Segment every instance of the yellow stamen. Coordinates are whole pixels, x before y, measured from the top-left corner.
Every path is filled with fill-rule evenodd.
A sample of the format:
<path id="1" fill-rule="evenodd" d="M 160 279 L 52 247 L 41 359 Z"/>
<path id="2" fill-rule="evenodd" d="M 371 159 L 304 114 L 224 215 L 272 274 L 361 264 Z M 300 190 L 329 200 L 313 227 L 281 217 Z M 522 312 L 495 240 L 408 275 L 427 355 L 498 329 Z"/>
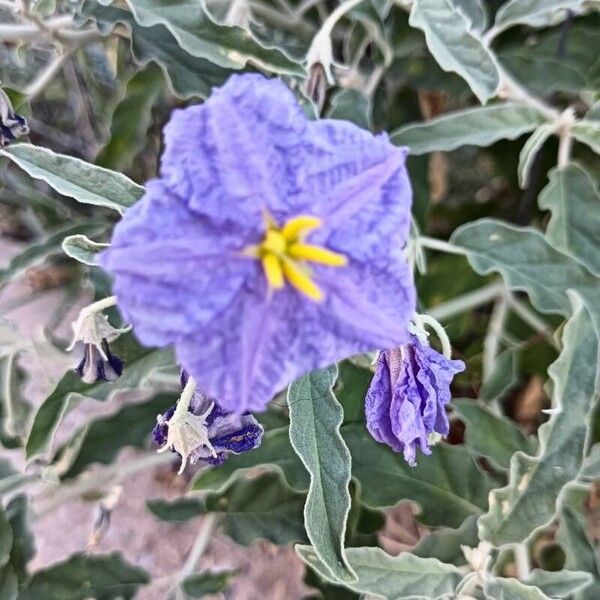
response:
<path id="1" fill-rule="evenodd" d="M 263 269 L 270 287 L 273 289 L 279 289 L 283 288 L 285 284 L 284 275 L 281 262 L 279 258 L 273 254 L 267 253 L 261 257 Z"/>
<path id="2" fill-rule="evenodd" d="M 295 259 L 306 260 L 325 265 L 332 266 L 345 266 L 348 261 L 346 256 L 318 246 L 311 245 L 300 243 L 293 243 L 288 250 L 288 255 Z"/>
<path id="3" fill-rule="evenodd" d="M 264 241 L 261 243 L 261 247 L 264 252 L 272 253 L 276 255 L 280 255 L 285 254 L 287 243 L 283 236 L 281 231 L 273 229 L 267 231 Z"/>
<path id="4" fill-rule="evenodd" d="M 299 291 L 307 296 L 311 299 L 317 302 L 321 301 L 324 297 L 322 292 L 309 276 L 298 264 L 291 260 L 288 259 L 283 261 L 283 272 L 288 282 Z"/>
<path id="5" fill-rule="evenodd" d="M 298 237 L 303 236 L 322 225 L 322 220 L 317 217 L 309 215 L 301 215 L 291 219 L 286 223 L 281 231 L 284 239 L 288 241 L 295 241 Z"/>

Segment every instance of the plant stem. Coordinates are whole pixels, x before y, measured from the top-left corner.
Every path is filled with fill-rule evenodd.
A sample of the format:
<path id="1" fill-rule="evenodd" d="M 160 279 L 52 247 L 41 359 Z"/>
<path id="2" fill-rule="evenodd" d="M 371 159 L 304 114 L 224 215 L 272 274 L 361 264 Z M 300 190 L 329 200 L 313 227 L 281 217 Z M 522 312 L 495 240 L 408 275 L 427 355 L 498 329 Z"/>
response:
<path id="1" fill-rule="evenodd" d="M 502 282 L 498 281 L 487 285 L 471 292 L 466 293 L 432 308 L 427 311 L 431 316 L 441 321 L 448 319 L 454 316 L 486 304 L 492 301 L 508 291 Z"/>
<path id="2" fill-rule="evenodd" d="M 193 573 L 199 560 L 204 553 L 214 532 L 218 525 L 219 519 L 219 515 L 215 513 L 211 513 L 203 517 L 200 529 L 186 561 L 177 576 L 178 583 L 182 581 L 192 573 Z"/>
<path id="3" fill-rule="evenodd" d="M 552 347 L 558 350 L 559 346 L 553 335 L 553 331 L 545 321 L 536 314 L 524 303 L 511 294 L 508 297 L 508 302 L 512 311 L 533 329 L 543 335 L 544 337 Z"/>
<path id="4" fill-rule="evenodd" d="M 420 236 L 417 240 L 417 244 L 423 247 L 451 254 L 461 255 L 465 255 L 467 254 L 466 250 L 449 242 L 426 236 Z"/>
<path id="5" fill-rule="evenodd" d="M 503 294 L 497 300 L 492 311 L 486 336 L 484 340 L 483 357 L 483 380 L 486 381 L 493 371 L 494 364 L 498 351 L 500 338 L 503 332 L 508 314 L 508 294 Z"/>

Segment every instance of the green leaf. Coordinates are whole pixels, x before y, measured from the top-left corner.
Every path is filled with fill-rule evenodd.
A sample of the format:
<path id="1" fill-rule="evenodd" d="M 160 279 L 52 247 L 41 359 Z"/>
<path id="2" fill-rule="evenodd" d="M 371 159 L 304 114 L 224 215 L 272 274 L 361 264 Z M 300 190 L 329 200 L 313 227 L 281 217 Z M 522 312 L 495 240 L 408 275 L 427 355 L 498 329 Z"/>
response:
<path id="1" fill-rule="evenodd" d="M 519 228 L 491 219 L 482 219 L 464 225 L 458 228 L 451 237 L 451 242 L 465 249 L 470 263 L 474 270 L 480 274 L 484 275 L 494 271 L 500 272 L 508 286 L 512 289 L 527 291 L 534 306 L 542 312 L 569 315 L 571 311 L 571 306 L 566 293 L 567 289 L 597 290 L 598 282 L 588 271 L 552 247 L 540 232 L 531 228 Z"/>
<path id="2" fill-rule="evenodd" d="M 7 563 L 4 567 L 0 568 L 0 600 L 18 600 L 18 580 L 11 565 Z"/>
<path id="3" fill-rule="evenodd" d="M 13 542 L 13 534 L 8 517 L 1 505 L 0 507 L 0 566 L 3 566 L 8 563 Z"/>
<path id="4" fill-rule="evenodd" d="M 151 122 L 152 109 L 162 94 L 164 87 L 164 80 L 160 69 L 156 66 L 150 64 L 137 73 L 127 82 L 123 97 L 113 112 L 111 121 L 109 141 L 96 158 L 96 164 L 109 169 L 123 171 L 129 167 L 138 153 L 143 149 L 147 132 Z"/>
<path id="5" fill-rule="evenodd" d="M 564 569 L 582 571 L 588 573 L 592 576 L 592 583 L 585 588 L 576 593 L 575 600 L 597 600 L 600 595 L 600 569 L 595 549 L 586 536 L 586 528 L 572 508 L 568 506 L 563 506 L 560 513 L 559 526 L 556 537 L 564 551 L 565 558 Z"/>
<path id="6" fill-rule="evenodd" d="M 84 471 L 86 467 L 93 463 L 110 464 L 124 446 L 143 448 L 148 439 L 155 424 L 157 415 L 164 412 L 178 400 L 174 394 L 162 393 L 144 401 L 123 406 L 119 411 L 110 416 L 96 419 L 81 429 L 75 432 L 71 439 L 83 434 L 76 457 L 67 471 L 61 478 L 72 478 Z M 70 441 L 55 453 L 60 456 Z"/>
<path id="7" fill-rule="evenodd" d="M 221 491 L 230 484 L 237 475 L 260 466 L 262 469 L 275 470 L 283 474 L 292 488 L 299 491 L 305 491 L 309 489 L 310 480 L 306 470 L 291 445 L 288 432 L 288 427 L 279 427 L 264 433 L 261 446 L 250 452 L 230 456 L 224 464 L 214 469 L 205 469 L 199 472 L 192 484 L 191 489 L 195 491 Z"/>
<path id="8" fill-rule="evenodd" d="M 416 546 L 410 551 L 415 555 L 424 558 L 436 558 L 444 563 L 454 564 L 456 566 L 465 565 L 466 561 L 461 546 L 474 547 L 478 547 L 479 541 L 477 527 L 477 518 L 473 516 L 466 518 L 459 528 L 454 529 L 448 528 L 441 528 L 420 539 Z"/>
<path id="9" fill-rule="evenodd" d="M 45 239 L 31 243 L 23 251 L 12 258 L 7 267 L 0 269 L 0 284 L 7 281 L 15 278 L 23 273 L 30 267 L 41 263 L 47 258 L 52 255 L 60 253 L 62 243 L 64 238 L 76 234 L 95 234 L 106 227 L 92 223 L 78 223 L 76 224 L 63 227 L 50 233 Z"/>
<path id="10" fill-rule="evenodd" d="M 459 10 L 459 0 L 413 0 L 409 24 L 424 31 L 428 48 L 442 69 L 455 72 L 465 79 L 479 100 L 483 104 L 496 94 L 499 84 L 499 74 L 496 62 L 491 52 L 482 42 L 478 35 L 471 27 L 471 21 L 464 16 L 464 11 Z"/>
<path id="11" fill-rule="evenodd" d="M 96 259 L 96 255 L 106 248 L 111 244 L 94 242 L 84 235 L 80 234 L 66 236 L 61 245 L 64 252 L 70 257 L 86 265 L 93 266 L 97 264 Z"/>
<path id="12" fill-rule="evenodd" d="M 105 401 L 120 390 L 142 387 L 156 369 L 170 365 L 173 361 L 172 352 L 168 349 L 157 350 L 143 347 L 136 342 L 132 332 L 120 336 L 111 346 L 111 351 L 124 361 L 124 371 L 120 378 L 113 382 L 100 381 L 92 384 L 85 384 L 74 371 L 67 372 L 39 408 L 35 416 L 26 446 L 26 455 L 29 460 L 50 450 L 55 433 L 63 417 L 74 399 L 83 397 Z"/>
<path id="13" fill-rule="evenodd" d="M 450 151 L 465 145 L 471 145 L 483 147 L 488 146 L 502 139 L 515 139 L 528 132 L 536 129 L 544 120 L 543 116 L 534 108 L 511 102 L 505 102 L 488 106 L 467 109 L 442 115 L 424 123 L 410 124 L 402 127 L 391 134 L 391 141 L 396 144 L 409 146 L 412 154 L 424 154 L 435 150 Z"/>
<path id="14" fill-rule="evenodd" d="M 561 169 L 551 170 L 549 183 L 542 191 L 539 197 L 539 204 L 542 209 L 551 211 L 552 215 L 546 230 L 546 238 L 557 249 L 575 258 L 594 273 L 600 276 L 600 240 L 597 235 L 600 228 L 600 194 L 590 174 L 580 164 L 572 163 Z"/>
<path id="15" fill-rule="evenodd" d="M 493 600 L 551 600 L 539 588 L 528 586 L 515 579 L 493 578 L 485 582 L 484 589 L 486 599 Z"/>
<path id="16" fill-rule="evenodd" d="M 170 501 L 162 499 L 149 500 L 145 502 L 147 507 L 158 519 L 168 522 L 184 522 L 206 513 L 206 509 L 204 501 L 199 498 L 191 497 L 183 497 Z"/>
<path id="17" fill-rule="evenodd" d="M 331 107 L 328 114 L 328 118 L 346 120 L 350 121 L 367 130 L 371 129 L 372 125 L 372 102 L 362 91 L 354 89 L 342 89 L 335 92 L 331 98 Z"/>
<path id="18" fill-rule="evenodd" d="M 572 129 L 573 136 L 579 141 L 589 146 L 596 154 L 600 154 L 600 123 L 598 122 L 584 119 L 575 124 Z"/>
<path id="19" fill-rule="evenodd" d="M 174 93 L 182 98 L 189 98 L 193 96 L 208 97 L 213 87 L 222 85 L 233 72 L 228 69 L 224 69 L 207 60 L 192 56 L 182 49 L 167 28 L 161 25 L 150 27 L 139 26 L 130 12 L 111 6 L 104 6 L 94 0 L 83 3 L 82 14 L 93 18 L 105 33 L 109 33 L 116 23 L 124 23 L 131 31 L 131 42 L 133 55 L 144 66 L 151 61 L 159 65 L 170 83 Z"/>
<path id="20" fill-rule="evenodd" d="M 553 598 L 562 598 L 573 594 L 590 584 L 593 578 L 591 574 L 581 571 L 573 571 L 563 570 L 556 572 L 534 569 L 528 575 L 523 583 L 537 587 L 546 595 Z"/>
<path id="21" fill-rule="evenodd" d="M 31 407 L 30 403 L 25 400 L 21 392 L 22 385 L 24 380 L 24 372 L 16 363 L 16 353 L 0 357 L 0 402 L 2 406 L 1 411 L 1 427 L 5 436 L 12 437 L 16 437 L 20 440 L 24 438 L 28 430 Z"/>
<path id="22" fill-rule="evenodd" d="M 77 600 L 86 600 L 92 597 L 96 600 L 131 600 L 140 586 L 149 583 L 149 577 L 145 571 L 124 561 L 119 552 L 105 555 L 93 555 L 75 554 L 65 561 L 36 572 L 31 581 L 21 593 L 20 600 Z"/>
<path id="23" fill-rule="evenodd" d="M 413 600 L 434 600 L 453 593 L 454 589 L 462 577 L 459 570 L 453 566 L 444 564 L 436 559 L 423 559 L 406 552 L 394 557 L 387 554 L 380 548 L 373 547 L 347 548 L 347 557 L 351 566 L 358 576 L 358 582 L 345 582 L 346 586 L 358 592 L 377 595 L 388 600 L 400 600 L 409 596 Z M 304 562 L 314 569 L 326 580 L 332 580 L 329 570 L 319 559 L 313 547 L 309 546 L 296 546 L 297 553 Z"/>
<path id="24" fill-rule="evenodd" d="M 486 29 L 488 18 L 486 8 L 481 0 L 455 0 L 454 4 L 462 13 L 465 18 L 469 21 L 471 29 L 481 34 Z"/>
<path id="25" fill-rule="evenodd" d="M 27 564 L 32 559 L 35 554 L 35 541 L 30 526 L 32 516 L 29 511 L 27 495 L 21 494 L 11 499 L 6 508 L 6 512 L 13 532 L 13 543 L 10 558 L 10 563 L 15 574 L 20 582 L 24 581 L 27 577 Z"/>
<path id="26" fill-rule="evenodd" d="M 46 148 L 20 143 L 0 150 L 0 156 L 6 156 L 25 171 L 33 178 L 42 180 L 62 195 L 73 198 L 81 203 L 101 206 L 113 209 L 122 214 L 143 195 L 144 189 L 122 174 L 86 162 L 80 159 L 65 155 L 55 153 Z"/>
<path id="27" fill-rule="evenodd" d="M 373 377 L 373 370 L 358 366 L 349 360 L 345 360 L 340 363 L 339 368 L 339 376 L 334 391 L 338 400 L 343 407 L 344 417 L 344 424 L 355 423 L 364 423 L 365 417 L 365 410 L 364 405 L 367 392 Z"/>
<path id="28" fill-rule="evenodd" d="M 495 27 L 503 30 L 518 24 L 528 25 L 535 27 L 542 27 L 562 21 L 567 15 L 567 11 L 570 10 L 577 12 L 587 0 L 511 0 L 502 6 L 498 11 L 495 18 Z"/>
<path id="29" fill-rule="evenodd" d="M 528 139 L 520 152 L 518 170 L 519 185 L 523 189 L 527 188 L 530 182 L 530 173 L 535 158 L 544 144 L 553 134 L 556 126 L 552 123 L 546 123 L 538 127 Z"/>
<path id="30" fill-rule="evenodd" d="M 509 468 L 511 458 L 515 452 L 520 451 L 531 453 L 535 451 L 537 445 L 534 438 L 528 438 L 516 424 L 505 418 L 493 413 L 488 407 L 471 400 L 453 400 L 452 404 L 453 410 L 457 412 L 466 425 L 465 444 L 478 454 L 486 457 L 496 466 L 504 470 Z"/>
<path id="31" fill-rule="evenodd" d="M 589 313 L 580 304 L 564 329 L 562 353 L 551 366 L 549 372 L 554 384 L 553 396 L 555 405 L 561 410 L 539 429 L 540 448 L 537 456 L 529 456 L 521 452 L 516 453 L 511 460 L 509 482 L 506 487 L 494 490 L 490 497 L 490 511 L 479 519 L 480 536 L 497 546 L 525 541 L 537 528 L 544 526 L 554 518 L 561 492 L 568 483 L 577 479 L 584 460 L 588 417 L 596 389 L 598 358 L 598 340 Z"/>
<path id="32" fill-rule="evenodd" d="M 223 528 L 226 534 L 239 544 L 247 546 L 257 539 L 266 539 L 277 545 L 284 545 L 294 542 L 304 542 L 306 538 L 302 517 L 305 495 L 290 488 L 279 473 L 267 473 L 250 480 L 238 478 L 223 492 L 208 494 L 206 498 L 206 511 L 223 513 Z"/>
<path id="33" fill-rule="evenodd" d="M 519 381 L 519 362 L 520 358 L 518 350 L 508 349 L 501 352 L 496 358 L 492 372 L 483 383 L 479 392 L 479 397 L 485 401 L 493 401 L 499 399 Z"/>
<path id="34" fill-rule="evenodd" d="M 492 485 L 488 477 L 481 472 L 465 447 L 440 444 L 436 445 L 431 456 L 422 457 L 417 467 L 408 467 L 401 454 L 395 453 L 387 446 L 375 442 L 363 425 L 348 425 L 341 429 L 352 456 L 352 474 L 361 482 L 362 496 L 365 505 L 377 508 L 393 506 L 403 499 L 409 499 L 419 504 L 422 510 L 418 518 L 427 525 L 459 527 L 468 516 L 482 514 L 487 507 L 487 498 Z"/>
<path id="35" fill-rule="evenodd" d="M 230 579 L 236 575 L 236 571 L 223 571 L 217 573 L 207 571 L 200 573 L 191 575 L 184 579 L 181 586 L 184 593 L 193 598 L 201 598 L 208 594 L 215 594 L 226 589 L 229 584 Z"/>
<path id="36" fill-rule="evenodd" d="M 127 0 L 137 22 L 144 27 L 159 25 L 165 26 L 175 38 L 181 48 L 191 55 L 208 60 L 223 68 L 242 69 L 249 63 L 264 70 L 276 73 L 304 76 L 304 70 L 299 63 L 291 59 L 282 50 L 261 45 L 244 28 L 218 24 L 209 16 L 202 0 L 174 0 L 167 6 L 160 0 Z"/>
<path id="37" fill-rule="evenodd" d="M 306 532 L 320 560 L 328 567 L 335 579 L 342 581 L 353 581 L 355 576 L 345 557 L 344 540 L 351 501 L 348 488 L 351 477 L 351 456 L 339 431 L 343 418 L 343 410 L 332 391 L 338 372 L 335 365 L 326 369 L 316 370 L 293 382 L 288 389 L 287 400 L 290 416 L 289 432 L 291 444 L 310 474 L 311 480 L 304 511 Z"/>

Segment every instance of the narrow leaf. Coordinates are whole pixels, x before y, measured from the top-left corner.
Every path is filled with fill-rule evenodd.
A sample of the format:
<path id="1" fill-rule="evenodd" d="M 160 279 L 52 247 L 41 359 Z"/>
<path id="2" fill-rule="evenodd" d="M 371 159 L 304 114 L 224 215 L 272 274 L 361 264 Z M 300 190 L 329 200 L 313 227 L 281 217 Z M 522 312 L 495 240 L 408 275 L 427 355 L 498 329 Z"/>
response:
<path id="1" fill-rule="evenodd" d="M 62 243 L 62 249 L 68 256 L 84 264 L 92 266 L 96 266 L 96 255 L 111 244 L 94 242 L 86 236 L 81 234 L 66 236 Z"/>
<path id="2" fill-rule="evenodd" d="M 443 115 L 424 123 L 410 124 L 394 131 L 391 135 L 392 142 L 398 145 L 405 145 L 409 147 L 412 154 L 424 154 L 435 150 L 449 151 L 465 145 L 471 145 L 483 147 L 488 146 L 502 139 L 515 139 L 526 133 L 535 129 L 543 122 L 543 116 L 535 109 L 514 102 L 506 102 L 483 107 L 472 108 Z"/>
<path id="3" fill-rule="evenodd" d="M 346 586 L 360 593 L 373 594 L 389 600 L 399 600 L 409 597 L 413 600 L 434 600 L 451 594 L 462 577 L 460 571 L 454 566 L 445 564 L 434 558 L 421 558 L 406 552 L 394 557 L 387 554 L 380 548 L 373 547 L 347 548 L 347 557 L 351 566 L 358 576 L 358 580 L 354 582 L 345 582 Z M 319 558 L 312 546 L 296 546 L 297 553 L 304 562 L 317 571 L 325 580 L 334 581 L 328 568 Z"/>
<path id="4" fill-rule="evenodd" d="M 442 69 L 455 72 L 465 79 L 480 102 L 484 104 L 496 93 L 499 83 L 499 73 L 494 57 L 490 51 L 482 42 L 479 36 L 471 27 L 472 23 L 464 15 L 464 11 L 459 9 L 459 0 L 414 0 L 409 21 L 411 25 L 424 31 L 428 48 Z"/>
<path id="5" fill-rule="evenodd" d="M 81 203 L 107 207 L 122 213 L 143 195 L 144 189 L 122 174 L 96 166 L 74 157 L 55 153 L 49 149 L 21 143 L 0 150 L 0 155 L 6 156 L 25 171 L 32 177 L 44 181 L 62 195 L 73 198 Z"/>
<path id="6" fill-rule="evenodd" d="M 345 557 L 344 540 L 351 500 L 348 488 L 351 477 L 351 456 L 339 431 L 343 418 L 343 410 L 332 391 L 338 372 L 336 366 L 317 370 L 295 381 L 289 388 L 287 399 L 290 416 L 289 432 L 291 444 L 310 474 L 311 480 L 304 512 L 307 535 L 320 559 L 328 567 L 335 578 L 341 581 L 352 581 L 356 577 Z"/>

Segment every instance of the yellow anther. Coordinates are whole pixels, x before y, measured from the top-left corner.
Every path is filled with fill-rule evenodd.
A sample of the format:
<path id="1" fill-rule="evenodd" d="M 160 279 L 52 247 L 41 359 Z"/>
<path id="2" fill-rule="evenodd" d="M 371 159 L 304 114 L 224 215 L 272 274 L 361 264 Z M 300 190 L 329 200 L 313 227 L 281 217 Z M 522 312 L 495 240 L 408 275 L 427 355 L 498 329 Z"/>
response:
<path id="1" fill-rule="evenodd" d="M 322 220 L 317 217 L 309 215 L 300 215 L 289 220 L 284 226 L 281 232 L 285 240 L 290 241 L 294 241 L 300 237 L 305 235 L 322 225 Z"/>
<path id="2" fill-rule="evenodd" d="M 267 230 L 267 232 L 263 242 L 262 241 L 261 248 L 266 252 L 281 255 L 286 252 L 287 243 L 283 236 L 281 231 L 274 229 Z"/>
<path id="3" fill-rule="evenodd" d="M 292 260 L 287 259 L 282 262 L 284 276 L 289 283 L 299 291 L 307 296 L 311 299 L 317 302 L 323 300 L 323 293 L 317 285 L 312 280 L 305 270 Z"/>
<path id="4" fill-rule="evenodd" d="M 288 255 L 295 259 L 304 260 L 330 266 L 345 266 L 348 262 L 347 257 L 342 254 L 317 246 L 300 243 L 293 243 L 288 250 Z"/>
<path id="5" fill-rule="evenodd" d="M 279 258 L 273 254 L 267 253 L 261 257 L 262 266 L 271 289 L 279 289 L 283 288 L 285 284 L 284 275 L 281 262 Z"/>

